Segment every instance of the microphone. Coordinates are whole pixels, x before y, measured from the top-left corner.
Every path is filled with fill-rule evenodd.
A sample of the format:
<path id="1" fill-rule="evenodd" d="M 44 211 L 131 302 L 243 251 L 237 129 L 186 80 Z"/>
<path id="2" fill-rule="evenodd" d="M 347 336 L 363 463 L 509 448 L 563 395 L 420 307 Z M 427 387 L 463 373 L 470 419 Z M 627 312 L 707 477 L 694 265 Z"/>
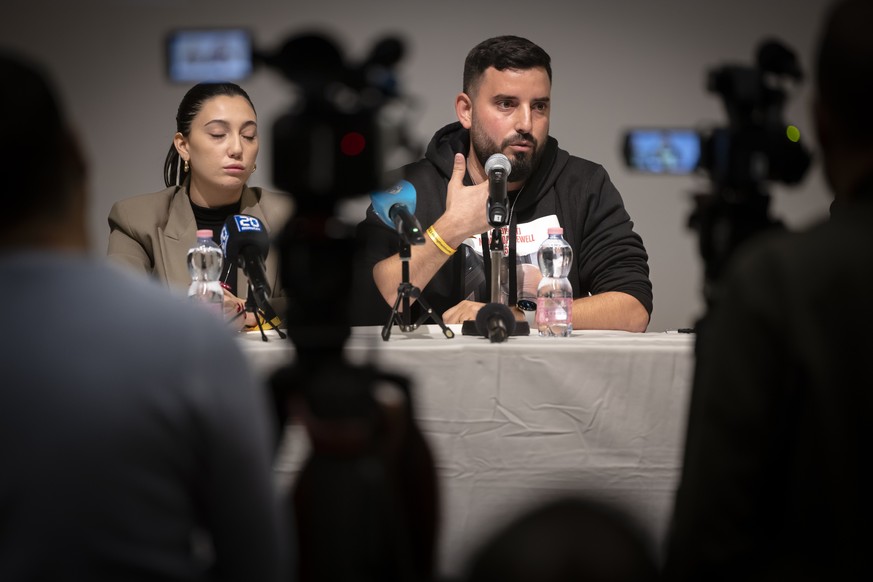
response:
<path id="1" fill-rule="evenodd" d="M 505 155 L 498 153 L 490 156 L 487 161 L 484 168 L 489 180 L 489 198 L 487 208 L 488 221 L 492 227 L 497 228 L 507 225 L 508 217 L 507 179 L 511 171 L 511 163 Z"/>
<path id="2" fill-rule="evenodd" d="M 513 332 L 515 328 L 515 318 L 510 308 L 504 304 L 498 303 L 488 303 L 479 310 L 476 317 L 476 327 L 480 335 L 487 337 L 493 343 L 497 343 L 504 342 Z"/>
<path id="3" fill-rule="evenodd" d="M 377 216 L 386 224 L 394 227 L 399 234 L 412 245 L 424 244 L 424 237 L 420 223 L 414 215 L 416 204 L 416 191 L 414 186 L 406 180 L 401 180 L 393 187 L 384 191 L 375 192 L 370 195 L 372 207 Z"/>
<path id="4" fill-rule="evenodd" d="M 261 221 L 255 217 L 243 214 L 228 216 L 221 230 L 220 239 L 226 262 L 239 265 L 249 280 L 258 308 L 268 314 L 273 311 L 267 299 L 271 292 L 269 284 L 265 273 L 264 262 L 269 250 L 270 241 L 265 227 Z"/>

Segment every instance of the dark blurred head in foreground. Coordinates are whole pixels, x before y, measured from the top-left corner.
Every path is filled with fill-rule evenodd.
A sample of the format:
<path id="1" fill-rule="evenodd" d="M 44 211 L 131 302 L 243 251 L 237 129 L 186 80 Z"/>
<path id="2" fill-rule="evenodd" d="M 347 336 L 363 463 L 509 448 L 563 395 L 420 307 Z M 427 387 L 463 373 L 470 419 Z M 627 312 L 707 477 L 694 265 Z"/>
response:
<path id="1" fill-rule="evenodd" d="M 75 137 L 65 118 L 48 77 L 39 66 L 20 55 L 0 49 L 0 81 L 5 89 L 0 94 L 0 124 L 4 129 L 6 138 L 0 141 L 0 157 L 6 169 L 2 192 L 5 209 L 13 219 L 0 232 L 0 248 L 35 246 L 54 246 L 83 249 L 86 245 L 85 224 L 85 163 Z"/>
<path id="2" fill-rule="evenodd" d="M 623 513 L 611 506 L 585 499 L 567 498 L 553 501 L 527 511 L 487 540 L 473 557 L 465 582 L 644 582 L 656 580 L 657 570 L 652 555 L 636 525 Z"/>

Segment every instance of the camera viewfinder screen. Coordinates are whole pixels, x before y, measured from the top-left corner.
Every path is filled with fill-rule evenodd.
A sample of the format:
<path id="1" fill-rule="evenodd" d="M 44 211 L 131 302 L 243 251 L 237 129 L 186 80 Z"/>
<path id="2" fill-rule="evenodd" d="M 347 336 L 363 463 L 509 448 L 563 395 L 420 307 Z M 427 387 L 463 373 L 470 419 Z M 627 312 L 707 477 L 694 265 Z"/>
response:
<path id="1" fill-rule="evenodd" d="M 252 71 L 252 40 L 249 30 L 238 29 L 198 29 L 176 30 L 169 34 L 167 40 L 167 75 L 172 82 L 187 83 L 218 81 L 239 81 L 249 76 Z"/>
<path id="2" fill-rule="evenodd" d="M 625 153 L 629 166 L 639 171 L 660 174 L 688 174 L 694 172 L 698 166 L 701 154 L 701 137 L 696 131 L 689 129 L 640 129 L 628 132 L 625 145 Z"/>

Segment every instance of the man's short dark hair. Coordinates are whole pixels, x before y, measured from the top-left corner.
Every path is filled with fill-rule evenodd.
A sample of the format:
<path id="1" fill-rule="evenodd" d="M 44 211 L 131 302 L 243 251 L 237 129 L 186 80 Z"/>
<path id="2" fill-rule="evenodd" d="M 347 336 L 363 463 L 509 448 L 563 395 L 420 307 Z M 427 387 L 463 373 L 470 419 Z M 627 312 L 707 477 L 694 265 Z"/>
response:
<path id="1" fill-rule="evenodd" d="M 544 68 L 551 83 L 552 77 L 550 56 L 540 47 L 534 43 L 524 38 L 508 35 L 488 39 L 480 43 L 469 52 L 465 62 L 463 77 L 463 91 L 469 95 L 475 91 L 482 76 L 489 67 L 493 67 L 499 71 L 508 69 L 525 70 L 536 68 Z"/>
<path id="2" fill-rule="evenodd" d="M 873 3 L 868 0 L 848 0 L 835 4 L 828 13 L 819 46 L 816 68 L 818 94 L 822 102 L 836 119 L 845 138 L 859 143 L 864 142 L 873 144 L 873 116 L 869 113 L 873 99 L 873 39 L 870 35 L 870 25 L 873 21 Z"/>

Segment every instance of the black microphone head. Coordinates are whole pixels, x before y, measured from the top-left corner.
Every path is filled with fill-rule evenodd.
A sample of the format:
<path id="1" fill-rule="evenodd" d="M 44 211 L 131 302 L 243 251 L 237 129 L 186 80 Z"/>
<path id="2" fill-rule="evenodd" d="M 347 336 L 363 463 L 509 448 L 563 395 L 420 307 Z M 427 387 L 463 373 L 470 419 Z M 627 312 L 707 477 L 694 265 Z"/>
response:
<path id="1" fill-rule="evenodd" d="M 515 328 L 515 319 L 511 309 L 506 305 L 499 303 L 488 303 L 479 310 L 476 319 L 476 327 L 479 334 L 490 339 L 493 342 L 503 342 L 508 336 L 512 334 Z"/>
<path id="2" fill-rule="evenodd" d="M 256 217 L 243 214 L 228 216 L 223 226 L 220 235 L 221 246 L 224 254 L 225 260 L 236 261 L 242 249 L 248 247 L 254 247 L 261 258 L 266 258 L 269 250 L 270 242 L 264 223 Z"/>

